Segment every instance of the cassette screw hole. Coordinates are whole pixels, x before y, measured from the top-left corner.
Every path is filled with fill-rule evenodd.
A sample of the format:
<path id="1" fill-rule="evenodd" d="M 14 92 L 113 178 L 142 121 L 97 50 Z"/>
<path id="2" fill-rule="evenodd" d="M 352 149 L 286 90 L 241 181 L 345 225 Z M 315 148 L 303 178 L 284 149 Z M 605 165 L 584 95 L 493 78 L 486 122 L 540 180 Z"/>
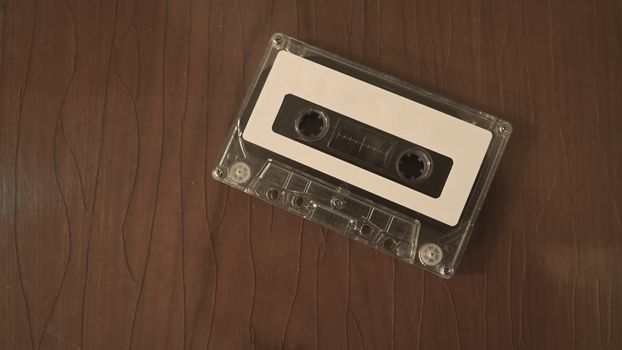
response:
<path id="1" fill-rule="evenodd" d="M 317 140 L 321 138 L 326 134 L 328 127 L 328 120 L 326 116 L 323 112 L 318 110 L 313 109 L 311 110 L 307 110 L 302 112 L 296 120 L 295 128 L 298 134 L 303 138 L 307 140 Z"/>
<path id="2" fill-rule="evenodd" d="M 270 189 L 267 194 L 267 195 L 270 200 L 274 200 L 278 199 L 279 193 L 279 191 L 275 189 Z"/>
<path id="3" fill-rule="evenodd" d="M 510 126 L 507 124 L 501 124 L 498 129 L 500 133 L 506 135 L 504 134 L 509 134 L 511 130 Z"/>
<path id="4" fill-rule="evenodd" d="M 224 172 L 221 168 L 217 168 L 213 170 L 213 176 L 217 178 L 222 178 L 224 176 Z"/>
<path id="5" fill-rule="evenodd" d="M 277 46 L 281 45 L 282 41 L 282 37 L 280 35 L 276 35 L 275 37 L 274 35 L 273 41 L 274 45 L 278 45 Z"/>
<path id="6" fill-rule="evenodd" d="M 439 273 L 443 276 L 450 276 L 454 274 L 455 272 L 456 271 L 452 268 L 444 266 L 443 266 L 439 269 Z"/>
<path id="7" fill-rule="evenodd" d="M 292 203 L 296 206 L 301 207 L 304 203 L 304 198 L 303 198 L 299 196 L 296 196 L 292 199 Z"/>
<path id="8" fill-rule="evenodd" d="M 401 154 L 397 162 L 397 170 L 399 175 L 405 180 L 411 182 L 421 181 L 429 176 L 431 169 L 431 161 L 428 155 L 420 149 L 416 149 L 414 150 L 409 150 Z"/>
<path id="9" fill-rule="evenodd" d="M 394 240 L 392 239 L 388 239 L 384 241 L 384 248 L 391 251 L 395 248 L 396 244 Z"/>
<path id="10" fill-rule="evenodd" d="M 372 230 L 371 226 L 364 224 L 366 225 L 362 225 L 360 229 L 360 233 L 365 236 L 367 236 L 371 234 Z"/>
<path id="11" fill-rule="evenodd" d="M 331 199 L 331 205 L 334 209 L 338 209 L 339 210 L 344 208 L 345 202 L 343 199 L 336 197 L 335 197 Z"/>

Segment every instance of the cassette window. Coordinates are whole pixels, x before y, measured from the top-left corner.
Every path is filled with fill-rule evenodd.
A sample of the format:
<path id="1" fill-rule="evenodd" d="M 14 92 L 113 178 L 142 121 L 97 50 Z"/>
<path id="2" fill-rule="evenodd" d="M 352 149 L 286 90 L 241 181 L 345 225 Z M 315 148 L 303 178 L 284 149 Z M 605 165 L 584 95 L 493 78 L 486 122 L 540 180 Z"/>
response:
<path id="1" fill-rule="evenodd" d="M 435 199 L 439 197 L 450 172 L 453 162 L 450 158 L 419 145 L 409 142 L 319 105 L 291 94 L 286 94 L 272 126 L 272 131 L 288 138 L 372 172 L 387 179 L 416 190 Z"/>

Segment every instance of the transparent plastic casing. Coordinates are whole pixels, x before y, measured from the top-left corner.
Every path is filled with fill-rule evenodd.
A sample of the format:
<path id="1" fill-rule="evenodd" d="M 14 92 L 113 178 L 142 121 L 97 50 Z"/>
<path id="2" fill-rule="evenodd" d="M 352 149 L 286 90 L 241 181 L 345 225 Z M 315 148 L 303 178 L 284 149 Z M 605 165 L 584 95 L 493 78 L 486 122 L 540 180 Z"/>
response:
<path id="1" fill-rule="evenodd" d="M 451 278 L 456 271 L 512 130 L 512 126 L 507 122 L 483 112 L 472 109 L 387 75 L 365 67 L 282 34 L 274 34 L 271 39 L 259 71 L 236 117 L 212 174 L 215 179 L 286 210 L 412 265 L 416 265 L 443 278 Z M 408 92 L 416 102 L 422 101 L 454 117 L 491 131 L 492 139 L 457 226 L 448 226 L 399 207 L 383 203 L 351 190 L 347 183 L 340 181 L 332 181 L 277 155 L 248 143 L 242 137 L 245 125 L 277 54 L 282 49 L 302 57 L 321 57 L 323 65 L 333 64 L 345 67 L 355 76 L 359 73 L 372 78 L 389 91 L 396 89 Z"/>

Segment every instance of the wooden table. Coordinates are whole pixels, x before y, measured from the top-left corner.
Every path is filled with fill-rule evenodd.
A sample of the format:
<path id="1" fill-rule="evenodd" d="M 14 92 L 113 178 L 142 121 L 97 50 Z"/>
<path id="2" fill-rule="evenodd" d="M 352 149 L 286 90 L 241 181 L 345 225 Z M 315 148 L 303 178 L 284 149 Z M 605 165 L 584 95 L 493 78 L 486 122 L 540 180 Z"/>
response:
<path id="1" fill-rule="evenodd" d="M 103 0 L 2 0 L 3 16 L 0 93 L 0 349 L 358 349 L 612 349 L 622 347 L 622 6 L 617 0 L 482 1 L 188 0 L 173 1 Z M 284 32 L 513 122 L 515 131 L 458 274 L 449 282 L 397 261 L 211 180 L 210 173 L 231 121 L 251 81 L 271 32 Z"/>

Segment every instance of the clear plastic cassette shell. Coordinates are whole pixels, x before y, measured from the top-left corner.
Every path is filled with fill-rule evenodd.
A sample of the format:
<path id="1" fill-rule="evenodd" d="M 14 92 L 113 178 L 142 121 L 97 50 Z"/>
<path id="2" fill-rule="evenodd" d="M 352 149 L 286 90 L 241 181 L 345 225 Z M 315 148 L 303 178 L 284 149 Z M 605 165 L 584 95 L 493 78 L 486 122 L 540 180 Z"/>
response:
<path id="1" fill-rule="evenodd" d="M 474 225 L 512 130 L 512 126 L 507 122 L 480 111 L 475 110 L 389 76 L 350 61 L 282 34 L 274 34 L 271 39 L 257 76 L 236 117 L 212 174 L 215 179 L 302 217 L 405 262 L 417 266 L 444 278 L 449 278 L 453 276 L 460 262 Z M 402 207 L 352 189 L 348 184 L 319 174 L 313 170 L 274 154 L 248 142 L 242 136 L 248 118 L 278 53 L 283 50 L 301 57 L 313 57 L 323 65 L 334 65 L 340 67 L 356 78 L 358 74 L 373 78 L 383 89 L 407 91 L 413 99 L 491 132 L 492 138 L 457 225 L 449 226 Z"/>

